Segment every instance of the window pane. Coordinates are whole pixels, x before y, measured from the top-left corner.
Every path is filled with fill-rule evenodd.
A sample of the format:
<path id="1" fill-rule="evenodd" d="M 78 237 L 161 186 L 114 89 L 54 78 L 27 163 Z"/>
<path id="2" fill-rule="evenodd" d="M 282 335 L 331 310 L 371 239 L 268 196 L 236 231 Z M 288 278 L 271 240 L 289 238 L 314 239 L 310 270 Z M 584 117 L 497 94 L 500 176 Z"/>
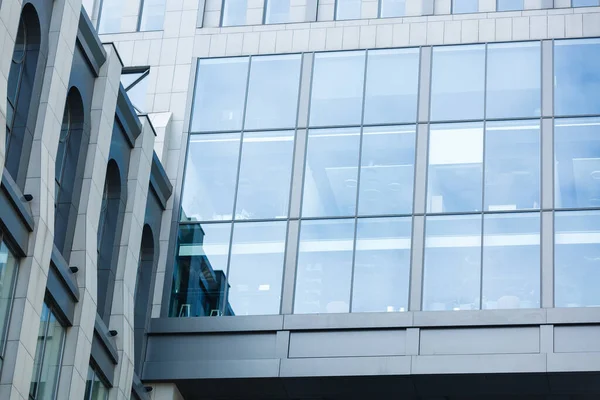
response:
<path id="1" fill-rule="evenodd" d="M 265 23 L 268 24 L 285 23 L 290 22 L 290 0 L 266 0 Z"/>
<path id="2" fill-rule="evenodd" d="M 405 15 L 406 4 L 406 0 L 381 0 L 381 9 L 380 14 L 382 18 L 389 17 L 400 17 Z"/>
<path id="3" fill-rule="evenodd" d="M 92 392 L 92 396 L 90 400 L 108 400 L 108 389 L 105 384 L 101 381 L 98 375 L 99 374 L 95 374 L 94 379 L 94 384 Z"/>
<path id="4" fill-rule="evenodd" d="M 541 57 L 540 42 L 526 42 L 524 43 L 505 43 L 488 45 L 487 64 L 487 79 L 486 118 L 532 117 L 541 115 Z"/>
<path id="5" fill-rule="evenodd" d="M 475 119 L 483 119 L 485 68 L 485 45 L 471 45 L 469 46 L 458 46 L 434 47 L 432 59 L 431 119 L 437 121 Z"/>
<path id="6" fill-rule="evenodd" d="M 229 275 L 230 286 L 228 303 L 232 310 L 233 315 L 258 315 L 279 314 L 280 310 L 283 267 L 287 226 L 287 222 L 252 223 L 238 223 L 234 225 L 234 230 Z"/>
<path id="7" fill-rule="evenodd" d="M 86 381 L 85 393 L 84 398 L 86 400 L 90 399 L 90 395 L 92 391 L 93 384 L 94 378 L 94 372 L 90 365 L 89 367 L 88 365 L 88 371 Z"/>
<path id="8" fill-rule="evenodd" d="M 486 123 L 485 152 L 485 210 L 493 211 L 504 210 L 531 209 L 538 209 L 540 205 L 540 132 L 539 121 L 515 121 L 511 122 L 490 122 Z"/>
<path id="9" fill-rule="evenodd" d="M 46 331 L 48 324 L 50 311 L 45 302 L 43 306 L 39 324 L 36 345 L 36 349 L 34 361 L 33 371 L 31 379 L 29 397 L 35 400 L 38 392 L 43 392 L 43 386 L 38 379 L 42 368 L 43 347 L 45 339 Z"/>
<path id="10" fill-rule="evenodd" d="M 244 129 L 292 128 L 295 126 L 297 109 L 301 62 L 301 55 L 285 55 L 282 56 L 253 57 L 251 63 L 246 116 Z"/>
<path id="11" fill-rule="evenodd" d="M 231 130 L 241 130 L 249 60 L 248 56 L 239 58 L 213 59 L 203 59 L 199 61 L 195 91 L 195 96 L 192 113 L 192 131 Z"/>
<path id="12" fill-rule="evenodd" d="M 581 119 L 555 119 L 554 146 L 555 158 L 555 207 L 560 208 L 600 207 L 600 118 L 583 118 Z"/>
<path id="13" fill-rule="evenodd" d="M 358 221 L 357 232 L 356 252 L 354 264 L 354 281 L 352 299 L 352 312 L 402 312 L 408 310 L 408 297 L 410 266 L 411 234 L 411 218 L 382 218 L 380 219 L 362 219 Z"/>
<path id="14" fill-rule="evenodd" d="M 191 135 L 189 145 L 186 170 L 184 180 L 184 188 L 182 202 L 181 221 L 231 220 L 233 211 L 240 144 L 240 134 L 235 134 Z"/>
<path id="15" fill-rule="evenodd" d="M 416 135 L 414 126 L 388 126 L 364 128 L 363 132 L 359 197 L 359 215 L 396 214 L 408 214 L 412 212 L 414 177 L 415 147 Z"/>
<path id="16" fill-rule="evenodd" d="M 600 212 L 596 211 L 587 212 L 555 212 L 555 307 L 600 307 L 600 291 L 597 284 L 600 280 L 600 268 L 598 268 L 600 249 Z"/>
<path id="17" fill-rule="evenodd" d="M 298 314 L 309 313 L 349 313 L 350 289 L 351 283 L 354 229 L 354 219 L 350 220 L 302 221 L 301 225 L 294 307 L 294 313 Z"/>
<path id="18" fill-rule="evenodd" d="M 533 214 L 493 214 L 484 216 L 483 279 L 483 309 L 532 308 L 540 308 L 540 216 L 538 212 Z"/>
<path id="19" fill-rule="evenodd" d="M 597 0 L 572 0 L 572 7 L 589 7 L 596 6 L 600 5 L 600 2 Z"/>
<path id="20" fill-rule="evenodd" d="M 554 94 L 556 115 L 579 115 L 600 114 L 600 75 L 600 39 L 572 40 L 555 41 L 554 52 L 554 79 L 555 85 Z"/>
<path id="21" fill-rule="evenodd" d="M 222 26 L 237 26 L 246 24 L 247 0 L 225 0 L 223 5 Z"/>
<path id="22" fill-rule="evenodd" d="M 227 283 L 226 275 L 228 259 L 231 228 L 231 223 L 222 224 L 180 225 L 177 264 L 174 269 L 171 308 L 171 317 L 215 316 L 222 315 L 224 310 L 230 315 L 229 308 L 225 308 L 224 300 Z"/>
<path id="23" fill-rule="evenodd" d="M 57 388 L 63 349 L 65 334 L 65 330 L 56 319 L 53 313 L 49 313 L 48 330 L 45 339 L 45 346 L 38 391 L 36 399 L 41 400 L 51 400 L 55 399 L 55 392 Z"/>
<path id="24" fill-rule="evenodd" d="M 268 132 L 245 132 L 242 143 L 242 151 L 235 217 L 241 219 L 286 218 L 288 214 L 288 210 L 294 141 L 294 131 L 270 131 Z"/>
<path id="25" fill-rule="evenodd" d="M 524 8 L 524 0 L 497 0 L 497 11 L 514 11 L 523 10 Z"/>
<path id="26" fill-rule="evenodd" d="M 363 84 L 364 79 L 365 51 L 322 53 L 315 54 L 310 113 L 310 126 L 323 126 L 360 124 L 362 112 Z"/>
<path id="27" fill-rule="evenodd" d="M 470 13 L 474 13 L 478 12 L 478 0 L 452 0 L 452 13 L 455 14 Z"/>
<path id="28" fill-rule="evenodd" d="M 335 19 L 340 20 L 359 19 L 361 16 L 361 0 L 336 0 L 336 14 Z"/>
<path id="29" fill-rule="evenodd" d="M 143 3 L 142 17 L 140 23 L 140 31 L 162 30 L 163 26 L 165 11 L 166 0 L 144 0 Z"/>
<path id="30" fill-rule="evenodd" d="M 370 124 L 408 122 L 416 121 L 419 72 L 419 49 L 406 49 L 404 50 L 389 50 L 369 51 L 368 58 L 365 98 L 364 124 Z"/>
<path id="31" fill-rule="evenodd" d="M 464 123 L 459 124 L 431 125 L 429 141 L 429 168 L 428 175 L 427 208 L 428 212 L 436 213 L 447 212 L 480 211 L 482 207 L 482 186 L 483 136 L 483 127 L 481 123 Z"/>
<path id="32" fill-rule="evenodd" d="M 481 234 L 481 215 L 427 217 L 426 222 L 425 256 L 424 261 L 423 309 L 427 311 L 444 310 L 466 310 L 479 309 L 480 299 Z"/>
<path id="33" fill-rule="evenodd" d="M 304 179 L 302 217 L 326 216 L 355 216 L 360 136 L 360 128 L 354 128 L 344 129 L 310 130 L 308 137 L 306 164 Z"/>
<path id="34" fill-rule="evenodd" d="M 123 6 L 125 3 L 121 0 L 102 0 L 100 18 L 98 24 L 98 34 L 113 33 L 119 33 L 121 30 L 121 22 L 123 11 Z"/>
<path id="35" fill-rule="evenodd" d="M 126 90 L 128 96 L 132 104 L 138 112 L 143 113 L 145 109 L 146 102 L 146 98 L 148 83 L 148 76 L 146 76 L 140 80 L 132 86 L 131 85 L 144 74 L 142 73 L 134 73 L 130 74 L 124 73 L 126 74 L 121 75 L 121 82 Z"/>
<path id="36" fill-rule="evenodd" d="M 2 341 L 6 336 L 6 332 L 8 328 L 8 322 L 10 310 L 13 302 L 15 281 L 17 270 L 17 260 L 11 251 L 7 247 L 5 242 L 0 241 L 0 346 Z"/>

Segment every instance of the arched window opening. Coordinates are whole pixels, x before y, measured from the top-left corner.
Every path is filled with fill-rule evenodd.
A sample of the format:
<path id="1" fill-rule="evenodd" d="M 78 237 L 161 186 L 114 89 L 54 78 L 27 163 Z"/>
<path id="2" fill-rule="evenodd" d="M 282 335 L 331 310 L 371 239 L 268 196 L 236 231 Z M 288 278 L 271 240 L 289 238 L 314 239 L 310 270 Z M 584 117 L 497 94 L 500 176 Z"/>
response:
<path id="1" fill-rule="evenodd" d="M 150 314 L 152 286 L 152 280 L 154 268 L 155 256 L 155 251 L 154 236 L 149 225 L 145 225 L 143 229 L 138 268 L 134 294 L 134 336 L 135 358 L 135 370 L 140 375 L 144 357 L 146 325 Z"/>

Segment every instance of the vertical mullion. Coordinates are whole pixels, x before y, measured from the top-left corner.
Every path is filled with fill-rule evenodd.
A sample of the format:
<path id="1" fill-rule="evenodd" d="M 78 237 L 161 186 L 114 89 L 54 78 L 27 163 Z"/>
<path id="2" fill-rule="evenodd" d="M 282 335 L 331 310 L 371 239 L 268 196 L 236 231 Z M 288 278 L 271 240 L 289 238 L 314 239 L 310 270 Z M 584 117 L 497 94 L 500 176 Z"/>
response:
<path id="1" fill-rule="evenodd" d="M 482 139 L 482 166 L 481 187 L 482 191 L 481 196 L 481 209 L 480 213 L 481 217 L 480 244 L 480 268 L 479 291 L 479 301 L 480 299 L 479 310 L 483 309 L 483 291 L 484 259 L 485 216 L 486 180 L 487 149 L 486 145 L 487 131 L 487 98 L 488 94 L 487 90 L 488 76 L 488 54 L 489 48 L 487 42 L 484 46 L 484 73 L 483 108 Z"/>

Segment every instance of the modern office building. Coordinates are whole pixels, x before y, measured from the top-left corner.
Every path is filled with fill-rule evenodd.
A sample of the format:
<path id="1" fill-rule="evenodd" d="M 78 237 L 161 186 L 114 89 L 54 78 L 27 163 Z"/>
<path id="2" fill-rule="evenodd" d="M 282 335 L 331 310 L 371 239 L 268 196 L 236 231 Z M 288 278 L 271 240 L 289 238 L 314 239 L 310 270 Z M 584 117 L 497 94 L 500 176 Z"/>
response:
<path id="1" fill-rule="evenodd" d="M 67 400 L 340 400 L 369 398 L 423 400 L 583 400 L 600 398 L 600 2 L 591 0 L 0 0 L 0 117 L 7 127 L 0 135 L 0 399 Z"/>

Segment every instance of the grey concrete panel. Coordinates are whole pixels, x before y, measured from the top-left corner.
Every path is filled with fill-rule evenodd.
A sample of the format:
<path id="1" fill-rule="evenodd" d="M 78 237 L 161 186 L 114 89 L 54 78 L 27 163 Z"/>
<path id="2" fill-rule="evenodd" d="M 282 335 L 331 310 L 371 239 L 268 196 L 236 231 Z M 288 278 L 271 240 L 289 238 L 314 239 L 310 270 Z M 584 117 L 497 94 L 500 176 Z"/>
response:
<path id="1" fill-rule="evenodd" d="M 584 308 L 552 308 L 547 310 L 547 324 L 569 324 L 592 323 L 598 323 L 600 320 L 600 308 Z"/>
<path id="2" fill-rule="evenodd" d="M 291 191 L 290 206 L 289 214 L 290 218 L 295 219 L 300 218 L 303 186 L 304 166 L 307 141 L 307 129 L 297 129 L 296 134 L 294 156 L 293 167 L 293 171 Z"/>
<path id="3" fill-rule="evenodd" d="M 542 162 L 541 175 L 541 197 L 542 208 L 545 210 L 554 208 L 554 166 L 555 160 L 554 156 L 553 127 L 553 119 L 543 118 L 541 126 L 541 143 L 542 147 L 541 158 Z"/>
<path id="4" fill-rule="evenodd" d="M 380 328 L 407 327 L 412 325 L 412 313 L 351 313 L 349 314 L 340 314 L 284 315 L 284 329 L 290 330 L 350 329 L 355 328 L 359 329 Z"/>
<path id="5" fill-rule="evenodd" d="M 289 358 L 349 357 L 372 356 L 397 356 L 406 354 L 406 330 L 363 330 L 361 331 L 317 332 L 292 332 L 290 337 Z"/>
<path id="6" fill-rule="evenodd" d="M 2 230 L 4 235 L 8 237 L 13 245 L 13 247 L 17 254 L 22 257 L 26 255 L 28 248 L 29 234 L 32 228 L 27 224 L 25 219 L 21 217 L 24 215 L 19 211 L 12 199 L 12 197 L 3 184 L 0 190 L 0 227 Z"/>
<path id="7" fill-rule="evenodd" d="M 414 326 L 422 327 L 431 326 L 473 326 L 506 325 L 537 325 L 546 323 L 546 310 L 542 309 L 514 309 L 512 310 L 484 310 L 440 312 L 435 311 L 419 312 L 414 312 Z"/>
<path id="8" fill-rule="evenodd" d="M 428 121 L 429 117 L 430 91 L 431 64 L 432 56 L 432 47 L 421 47 L 420 66 L 419 89 L 418 118 L 418 122 L 424 122 Z"/>
<path id="9" fill-rule="evenodd" d="M 102 319 L 100 315 L 96 314 L 95 320 L 94 331 L 94 337 L 99 339 L 101 341 L 99 343 L 105 348 L 114 364 L 118 364 L 118 354 L 117 349 L 114 338 L 110 336 L 109 330 Z"/>
<path id="10" fill-rule="evenodd" d="M 541 260 L 542 264 L 541 277 L 541 301 L 542 307 L 550 309 L 554 306 L 554 231 L 553 227 L 554 223 L 554 217 L 553 212 L 542 212 L 542 225 Z"/>
<path id="11" fill-rule="evenodd" d="M 595 352 L 600 352 L 600 325 L 591 325 L 587 326 L 556 326 L 554 329 L 554 352 L 558 353 Z"/>
<path id="12" fill-rule="evenodd" d="M 88 62 L 94 71 L 96 76 L 98 76 L 100 67 L 103 65 L 106 60 L 106 53 L 92 23 L 84 9 L 82 8 L 80 13 L 77 37 L 77 41 L 84 51 Z"/>
<path id="13" fill-rule="evenodd" d="M 596 372 L 600 370 L 600 353 L 555 353 L 547 354 L 547 372 L 567 372 L 588 371 L 592 371 Z"/>
<path id="14" fill-rule="evenodd" d="M 423 262 L 424 258 L 424 246 L 425 220 L 424 216 L 413 216 L 412 237 L 412 247 L 410 279 L 409 310 L 414 311 L 420 311 L 422 303 Z"/>
<path id="15" fill-rule="evenodd" d="M 290 341 L 290 331 L 278 331 L 276 334 L 276 356 L 279 358 L 287 358 L 289 353 Z"/>
<path id="16" fill-rule="evenodd" d="M 540 335 L 538 327 L 512 327 L 508 328 L 485 328 L 463 329 L 421 329 L 420 355 L 443 355 L 454 354 L 458 355 L 479 354 L 516 354 L 539 353 L 540 345 Z"/>
<path id="17" fill-rule="evenodd" d="M 553 54 L 553 43 L 550 39 L 546 41 L 542 41 L 542 117 L 553 116 L 553 91 L 554 87 Z"/>
<path id="18" fill-rule="evenodd" d="M 160 362 L 145 362 L 142 378 L 143 382 L 194 379 L 254 378 L 263 377 L 278 377 L 280 366 L 280 359 L 262 359 L 260 360 L 240 360 L 182 361 Z"/>
<path id="19" fill-rule="evenodd" d="M 192 362 L 200 360 L 206 361 L 215 360 L 238 360 L 261 359 L 276 359 L 276 333 L 249 333 L 247 334 L 229 334 L 182 335 L 176 336 L 154 335 L 148 337 L 146 360 L 150 362 Z"/>
<path id="20" fill-rule="evenodd" d="M 169 180 L 169 179 L 163 166 L 155 152 L 153 152 L 152 167 L 151 165 L 150 186 L 153 191 L 154 191 L 161 204 L 162 209 L 165 210 L 166 208 L 167 201 L 170 197 L 173 191 L 173 187 Z"/>
<path id="21" fill-rule="evenodd" d="M 70 271 L 69 266 L 60 253 L 61 252 L 54 245 L 51 256 L 51 260 L 54 266 L 59 277 L 63 282 L 62 283 L 70 295 L 75 300 L 79 300 L 79 290 L 77 286 L 75 278 L 72 272 Z"/>
<path id="22" fill-rule="evenodd" d="M 279 315 L 273 315 L 271 316 L 225 316 L 217 318 L 213 317 L 179 318 L 153 318 L 150 323 L 149 334 L 182 333 L 230 332 L 274 331 L 283 329 L 283 316 Z"/>
<path id="23" fill-rule="evenodd" d="M 133 148 L 135 141 L 142 131 L 141 123 L 133 106 L 123 86 L 119 84 L 119 92 L 117 100 L 116 115 L 118 121 L 122 128 L 122 130 L 129 143 L 130 147 Z"/>
<path id="24" fill-rule="evenodd" d="M 30 209 L 30 207 L 24 199 L 24 196 L 20 189 L 9 173 L 5 170 L 2 175 L 1 186 L 4 191 L 12 203 L 19 216 L 23 221 L 29 231 L 33 231 L 34 225 L 34 219 Z"/>
<path id="25" fill-rule="evenodd" d="M 333 376 L 362 376 L 385 375 L 403 375 L 410 374 L 411 368 L 411 356 L 398 356 L 396 357 L 349 357 L 309 359 L 285 359 L 281 360 L 281 369 L 280 376 L 285 377 Z"/>
<path id="26" fill-rule="evenodd" d="M 423 356 L 412 356 L 412 374 L 452 374 L 475 373 L 511 373 L 542 372 L 546 371 L 546 354 L 503 354 L 501 355 L 445 355 L 435 356 L 431 355 Z"/>
<path id="27" fill-rule="evenodd" d="M 49 296 L 54 304 L 54 310 L 59 316 L 61 323 L 66 326 L 72 326 L 74 321 L 75 307 L 78 299 L 74 298 L 54 263 L 51 263 L 48 274 L 46 285 L 47 296 Z"/>
<path id="28" fill-rule="evenodd" d="M 295 283 L 297 259 L 299 228 L 300 224 L 298 220 L 290 220 L 288 224 L 284 269 L 282 293 L 281 312 L 283 314 L 292 314 L 293 306 L 295 287 Z"/>

